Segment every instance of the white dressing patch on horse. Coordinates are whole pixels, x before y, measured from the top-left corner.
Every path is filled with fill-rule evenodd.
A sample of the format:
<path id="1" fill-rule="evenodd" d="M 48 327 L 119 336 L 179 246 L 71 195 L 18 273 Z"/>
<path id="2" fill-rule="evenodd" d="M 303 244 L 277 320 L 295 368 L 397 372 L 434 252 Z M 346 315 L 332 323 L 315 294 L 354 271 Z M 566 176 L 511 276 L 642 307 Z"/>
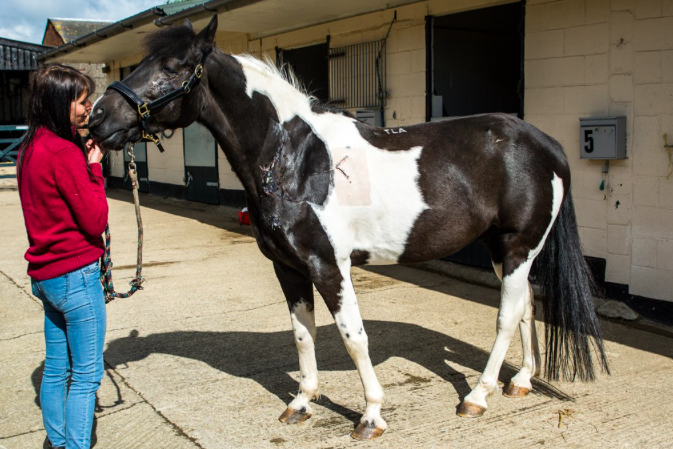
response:
<path id="1" fill-rule="evenodd" d="M 335 185 L 324 204 L 311 204 L 334 249 L 339 262 L 349 259 L 355 249 L 369 252 L 368 264 L 396 263 L 403 252 L 409 235 L 417 219 L 428 206 L 424 201 L 418 181 L 420 176 L 418 163 L 423 148 L 418 145 L 405 151 L 390 151 L 375 147 L 362 137 L 356 125 L 357 121 L 352 117 L 327 112 L 318 114 L 312 111 L 310 99 L 263 62 L 251 57 L 237 56 L 246 78 L 246 94 L 251 97 L 255 91 L 267 96 L 275 108 L 281 124 L 297 116 L 304 120 L 324 143 L 331 156 L 334 173 Z M 384 129 L 392 134 L 407 133 L 403 128 Z M 354 155 L 352 160 L 342 160 L 347 150 Z M 347 179 L 336 167 L 337 163 L 347 175 Z"/>
<path id="2" fill-rule="evenodd" d="M 334 167 L 334 184 L 338 201 L 340 206 L 366 206 L 371 205 L 371 200 L 368 163 L 366 152 L 360 148 L 356 149 L 348 148 L 336 148 L 332 152 L 333 161 L 337 163 Z"/>

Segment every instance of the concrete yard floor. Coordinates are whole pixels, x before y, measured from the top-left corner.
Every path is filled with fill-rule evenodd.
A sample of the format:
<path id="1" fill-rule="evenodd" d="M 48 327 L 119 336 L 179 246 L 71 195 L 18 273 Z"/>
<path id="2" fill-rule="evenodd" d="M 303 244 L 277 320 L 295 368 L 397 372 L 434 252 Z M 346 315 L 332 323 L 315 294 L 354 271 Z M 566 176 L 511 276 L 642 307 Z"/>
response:
<path id="1" fill-rule="evenodd" d="M 129 299 L 120 299 L 107 306 L 106 371 L 99 394 L 94 440 L 99 448 L 362 447 L 623 447 L 671 447 L 673 443 L 673 339 L 609 322 L 602 322 L 613 375 L 600 375 L 595 383 L 535 383 L 535 391 L 524 399 L 508 399 L 498 394 L 490 398 L 487 414 L 481 419 L 457 418 L 454 408 L 475 384 L 493 343 L 499 292 L 410 267 L 398 266 L 354 268 L 353 277 L 370 343 L 370 354 L 387 399 L 382 412 L 390 427 L 380 439 L 360 444 L 348 436 L 364 409 L 363 387 L 323 301 L 316 296 L 317 352 L 322 397 L 314 406 L 314 417 L 299 425 L 284 425 L 277 420 L 297 389 L 298 364 L 287 307 L 270 262 L 261 255 L 248 227 L 238 226 L 234 209 L 140 195 L 145 231 L 144 261 L 145 289 Z M 44 437 L 38 394 L 44 357 L 41 304 L 32 296 L 23 257 L 27 244 L 15 179 L 0 175 L 0 448 L 41 448 Z M 135 269 L 136 229 L 130 192 L 108 191 L 115 286 L 124 292 Z M 507 382 L 520 364 L 521 350 L 518 335 L 511 346 L 499 380 Z M 538 335 L 544 335 L 543 323 L 538 322 Z"/>

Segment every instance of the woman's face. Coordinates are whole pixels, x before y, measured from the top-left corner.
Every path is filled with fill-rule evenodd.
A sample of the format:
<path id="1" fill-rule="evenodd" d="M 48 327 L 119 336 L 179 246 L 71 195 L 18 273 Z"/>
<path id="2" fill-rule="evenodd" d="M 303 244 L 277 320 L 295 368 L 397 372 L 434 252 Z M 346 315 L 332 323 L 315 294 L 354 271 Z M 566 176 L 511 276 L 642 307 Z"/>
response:
<path id="1" fill-rule="evenodd" d="M 77 128 L 80 128 L 86 125 L 90 113 L 92 108 L 92 104 L 88 99 L 88 92 L 84 92 L 77 100 L 71 103 L 70 118 L 71 124 Z"/>

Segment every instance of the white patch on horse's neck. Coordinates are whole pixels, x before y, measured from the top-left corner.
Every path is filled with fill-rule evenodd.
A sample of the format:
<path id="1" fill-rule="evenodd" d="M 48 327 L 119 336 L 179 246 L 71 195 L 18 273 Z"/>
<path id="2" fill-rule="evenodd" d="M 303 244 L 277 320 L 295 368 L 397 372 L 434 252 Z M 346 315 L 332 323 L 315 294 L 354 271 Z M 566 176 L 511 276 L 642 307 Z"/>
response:
<path id="1" fill-rule="evenodd" d="M 316 113 L 311 110 L 311 99 L 290 83 L 272 66 L 253 57 L 247 56 L 235 56 L 242 66 L 246 81 L 246 94 L 251 97 L 255 91 L 268 97 L 276 110 L 280 124 L 298 116 L 311 127 L 315 135 L 321 139 L 330 155 L 332 164 L 337 164 L 346 150 L 353 155 L 353 160 L 368 167 L 360 172 L 347 168 L 351 177 L 364 173 L 369 178 L 347 193 L 356 202 L 339 200 L 338 184 L 330 193 L 324 204 L 311 204 L 335 250 L 338 262 L 348 260 L 353 250 L 363 250 L 369 253 L 368 263 L 395 263 L 404 251 L 407 239 L 419 215 L 430 206 L 425 203 L 419 184 L 420 173 L 418 164 L 423 148 L 419 146 L 410 147 L 404 151 L 392 151 L 374 146 L 363 137 L 356 125 L 357 120 L 342 114 L 327 113 Z M 394 134 L 402 133 L 399 127 Z M 358 188 L 368 189 L 359 193 Z"/>
<path id="2" fill-rule="evenodd" d="M 251 56 L 239 55 L 233 57 L 241 64 L 246 80 L 246 94 L 252 98 L 253 93 L 257 92 L 264 95 L 269 98 L 277 112 L 279 121 L 281 124 L 292 119 L 294 116 L 307 117 L 311 115 L 311 99 L 286 80 L 270 65 Z"/>

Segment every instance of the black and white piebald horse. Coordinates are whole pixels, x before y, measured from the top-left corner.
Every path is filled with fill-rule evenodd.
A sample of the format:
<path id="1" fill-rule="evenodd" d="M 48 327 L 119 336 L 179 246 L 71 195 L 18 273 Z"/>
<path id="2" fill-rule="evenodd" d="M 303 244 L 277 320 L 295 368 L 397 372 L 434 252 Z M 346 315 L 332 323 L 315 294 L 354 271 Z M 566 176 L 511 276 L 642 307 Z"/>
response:
<path id="1" fill-rule="evenodd" d="M 213 47 L 217 22 L 216 17 L 197 35 L 188 22 L 156 32 L 146 40 L 147 56 L 121 86 L 112 87 L 94 106 L 89 124 L 91 135 L 107 149 L 120 149 L 124 143 L 167 129 L 185 127 L 196 121 L 206 126 L 215 137 L 245 189 L 252 227 L 261 252 L 271 260 L 288 304 L 299 357 L 300 374 L 299 393 L 279 419 L 287 423 L 301 422 L 311 415 L 310 401 L 318 396 L 318 376 L 315 354 L 314 285 L 322 296 L 358 369 L 365 390 L 366 408 L 354 438 L 375 438 L 387 428 L 380 412 L 385 397 L 368 355 L 368 343 L 350 273 L 351 265 L 422 262 L 451 254 L 478 239 L 487 246 L 502 287 L 495 342 L 480 381 L 458 406 L 459 416 L 478 417 L 487 409 L 486 397 L 498 390 L 498 374 L 514 332 L 519 327 L 524 353 L 521 370 L 512 378 L 504 394 L 513 398 L 527 395 L 541 366 L 533 314 L 533 294 L 527 275 L 537 257 L 546 321 L 546 374 L 549 379 L 594 379 L 593 351 L 603 371 L 608 368 L 592 299 L 586 265 L 582 256 L 570 190 L 570 171 L 562 147 L 557 141 L 527 123 L 503 114 L 488 114 L 389 129 L 368 126 L 341 111 L 320 105 L 272 65 L 249 56 L 230 56 Z"/>

